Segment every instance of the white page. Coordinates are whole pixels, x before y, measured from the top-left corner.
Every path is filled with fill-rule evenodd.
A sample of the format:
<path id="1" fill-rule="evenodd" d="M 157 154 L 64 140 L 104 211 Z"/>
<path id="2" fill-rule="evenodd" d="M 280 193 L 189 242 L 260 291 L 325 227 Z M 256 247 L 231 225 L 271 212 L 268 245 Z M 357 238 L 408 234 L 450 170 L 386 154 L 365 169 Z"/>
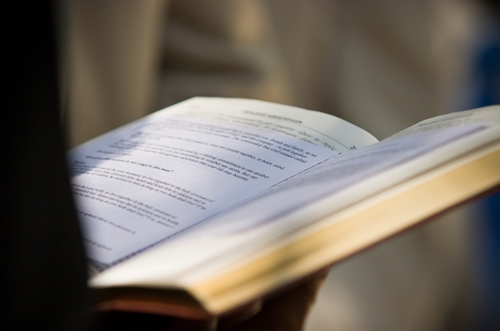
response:
<path id="1" fill-rule="evenodd" d="M 452 153 L 460 153 L 462 149 L 469 148 L 475 143 L 467 144 L 466 139 L 473 141 L 495 137 L 500 135 L 500 107 L 489 107 L 473 112 L 460 112 L 425 120 L 375 145 L 367 146 L 347 154 L 337 156 L 312 168 L 297 176 L 277 185 L 256 197 L 243 206 L 218 217 L 220 219 L 239 219 L 238 223 L 228 221 L 226 226 L 217 226 L 219 232 L 246 231 L 256 226 L 267 222 L 310 202 L 365 180 L 371 176 L 415 159 L 431 152 L 441 147 L 446 147 L 441 153 L 447 153 L 446 145 L 451 145 Z M 421 171 L 433 166 L 440 159 L 430 160 L 435 157 L 431 155 L 423 161 L 428 165 L 420 165 Z M 457 148 L 453 146 L 454 141 L 460 141 L 463 146 Z"/>
<path id="2" fill-rule="evenodd" d="M 69 156 L 69 165 L 73 174 L 72 185 L 83 230 L 88 257 L 102 268 L 127 258 L 264 190 L 331 157 L 374 141 L 370 135 L 346 122 L 323 114 L 300 111 L 294 108 L 253 101 L 197 98 L 190 100 L 164 111 L 159 112 L 99 139 L 94 140 L 72 151 Z M 338 136 L 332 136 L 318 130 L 319 125 L 333 127 Z"/>
<path id="3" fill-rule="evenodd" d="M 455 140 L 478 132 L 485 128 L 480 125 L 472 125 L 455 128 L 450 128 L 438 133 L 435 131 L 407 136 L 381 142 L 374 146 L 360 149 L 343 157 L 335 158 L 321 164 L 281 184 L 276 186 L 257 197 L 245 206 L 227 215 L 221 215 L 221 218 L 236 218 L 241 221 L 236 224 L 230 221 L 226 226 L 218 228 L 223 233 L 234 233 L 247 231 L 278 219 L 283 215 L 289 214 L 300 207 L 326 196 L 331 195 L 348 187 L 364 181 L 377 174 L 410 161 Z M 358 194 L 358 198 L 367 192 L 371 193 L 373 188 L 366 183 L 366 189 Z M 247 212 L 252 209 L 258 211 L 251 214 Z M 252 204 L 259 205 L 256 209 Z"/>
<path id="4" fill-rule="evenodd" d="M 323 163 L 277 186 L 239 207 L 213 218 L 204 224 L 145 254 L 137 259 L 111 269 L 93 280 L 94 285 L 137 283 L 155 285 L 184 282 L 188 284 L 193 280 L 229 266 L 233 266 L 260 247 L 264 249 L 269 247 L 280 238 L 288 236 L 296 230 L 311 225 L 322 216 L 322 211 L 327 215 L 417 174 L 478 145 L 500 137 L 498 126 L 490 126 L 500 119 L 497 107 L 496 110 L 462 114 L 462 119 L 467 115 L 468 121 L 458 121 L 452 118 L 448 121 L 441 119 L 427 122 L 439 123 L 441 130 L 411 130 L 411 134 L 402 135 L 398 138 L 390 139 Z M 323 197 L 328 197 L 326 203 L 321 202 Z M 154 263 L 161 257 L 162 264 Z M 444 157 L 436 159 L 436 154 Z M 490 124 L 485 125 L 486 118 Z M 394 168 L 391 172 L 384 171 Z"/>
<path id="5" fill-rule="evenodd" d="M 497 131 L 500 127 L 500 106 L 491 106 L 471 111 L 462 111 L 439 116 L 427 119 L 416 124 L 386 139 L 392 139 L 398 137 L 434 130 L 465 125 L 480 124 L 496 127 Z"/>

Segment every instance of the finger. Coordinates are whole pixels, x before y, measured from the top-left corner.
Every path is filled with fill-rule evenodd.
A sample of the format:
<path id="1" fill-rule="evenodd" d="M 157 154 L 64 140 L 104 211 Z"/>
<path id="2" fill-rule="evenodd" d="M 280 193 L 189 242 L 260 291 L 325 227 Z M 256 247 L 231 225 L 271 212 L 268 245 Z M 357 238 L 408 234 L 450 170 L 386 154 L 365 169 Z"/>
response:
<path id="1" fill-rule="evenodd" d="M 221 317 L 218 322 L 218 330 L 228 330 L 234 327 L 243 323 L 257 314 L 260 310 L 262 306 L 262 300 L 258 300 L 239 308 L 239 309 Z"/>
<path id="2" fill-rule="evenodd" d="M 262 307 L 256 315 L 240 325 L 235 329 L 243 331 L 248 330 L 286 330 L 295 331 L 302 330 L 304 324 L 308 313 L 316 298 L 318 291 L 328 274 L 329 269 L 325 269 L 316 273 L 299 283 L 290 286 L 263 302 Z"/>

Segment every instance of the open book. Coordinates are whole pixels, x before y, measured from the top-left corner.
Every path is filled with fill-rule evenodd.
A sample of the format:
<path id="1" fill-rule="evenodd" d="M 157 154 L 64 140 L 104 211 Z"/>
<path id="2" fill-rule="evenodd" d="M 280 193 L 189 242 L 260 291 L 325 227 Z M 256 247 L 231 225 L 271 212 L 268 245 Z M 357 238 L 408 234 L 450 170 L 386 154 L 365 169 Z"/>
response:
<path id="1" fill-rule="evenodd" d="M 223 314 L 341 260 L 450 208 L 480 195 L 498 190 L 500 186 L 500 105 L 428 119 L 379 142 L 369 133 L 343 120 L 323 113 L 254 100 L 213 98 L 194 98 L 155 113 L 79 146 L 68 154 L 73 188 L 92 274 L 89 284 L 99 296 L 99 308 L 149 312 L 195 318 Z"/>

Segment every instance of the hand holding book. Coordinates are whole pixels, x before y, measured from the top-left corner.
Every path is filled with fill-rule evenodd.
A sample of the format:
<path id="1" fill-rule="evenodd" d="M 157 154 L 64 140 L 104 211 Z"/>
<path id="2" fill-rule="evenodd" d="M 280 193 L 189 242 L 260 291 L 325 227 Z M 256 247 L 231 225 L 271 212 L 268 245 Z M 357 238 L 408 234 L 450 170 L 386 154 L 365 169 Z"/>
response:
<path id="1" fill-rule="evenodd" d="M 144 329 L 150 331 L 162 330 L 175 331 L 217 331 L 229 331 L 234 330 L 245 331 L 266 330 L 270 329 L 279 330 L 297 331 L 302 330 L 308 314 L 323 283 L 328 273 L 328 269 L 323 269 L 293 285 L 281 290 L 268 298 L 260 298 L 222 316 L 216 316 L 206 319 L 186 319 L 167 316 L 125 312 L 103 312 L 95 314 L 92 323 L 92 330 L 97 331 L 101 330 L 118 329 L 125 331 L 130 330 Z"/>
<path id="2" fill-rule="evenodd" d="M 149 312 L 198 319 L 208 319 L 223 315 L 360 251 L 454 206 L 500 187 L 500 107 L 495 106 L 428 119 L 379 142 L 367 132 L 333 116 L 291 107 L 252 100 L 207 98 L 195 98 L 160 111 L 80 146 L 69 154 L 69 163 L 73 173 L 72 183 L 83 228 L 90 265 L 99 271 L 89 283 L 100 296 L 99 309 Z"/>

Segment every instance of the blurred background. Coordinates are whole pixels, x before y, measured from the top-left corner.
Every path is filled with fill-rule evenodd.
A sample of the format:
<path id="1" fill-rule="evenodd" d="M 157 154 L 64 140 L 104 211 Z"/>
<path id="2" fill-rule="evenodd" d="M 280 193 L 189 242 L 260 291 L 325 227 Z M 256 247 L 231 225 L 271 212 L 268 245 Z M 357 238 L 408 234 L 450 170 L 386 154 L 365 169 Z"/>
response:
<path id="1" fill-rule="evenodd" d="M 194 96 L 218 96 L 253 98 L 288 104 L 333 114 L 360 126 L 382 139 L 428 117 L 500 102 L 499 1 L 472 0 L 169 0 L 70 0 L 59 2 L 63 61 L 64 121 L 71 147 L 153 111 Z M 306 326 L 307 331 L 346 330 L 493 330 L 498 323 L 500 264 L 499 196 L 454 210 L 426 225 L 393 239 L 333 267 Z"/>

